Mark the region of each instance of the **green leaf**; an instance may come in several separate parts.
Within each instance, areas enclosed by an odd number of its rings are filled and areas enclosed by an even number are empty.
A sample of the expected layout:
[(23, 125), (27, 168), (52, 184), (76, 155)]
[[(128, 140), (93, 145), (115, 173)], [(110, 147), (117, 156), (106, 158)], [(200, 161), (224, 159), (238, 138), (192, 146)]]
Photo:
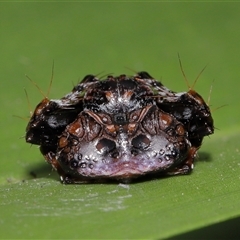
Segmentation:
[[(0, 63), (1, 86), (0, 90), (1, 106), (1, 140), (0, 149), (2, 156), (0, 163), (0, 238), (77, 238), (160, 239), (177, 236), (240, 216), (240, 158), (239, 154), (240, 126), (239, 103), (239, 50), (237, 49), (240, 39), (237, 29), (240, 23), (239, 15), (240, 5), (236, 3), (146, 3), (18, 3), (0, 3), (1, 40), (0, 49), (1, 54)], [(206, 62), (211, 61), (194, 88), (207, 100), (211, 83), (213, 87), (210, 103), (216, 127), (215, 134), (205, 139), (191, 175), (146, 180), (135, 183), (123, 184), (119, 183), (99, 184), (61, 185), (57, 175), (44, 160), (37, 147), (26, 144), (23, 138), (27, 121), (14, 117), (16, 115), (26, 117), (29, 111), (23, 89), (26, 87), (31, 105), (35, 106), (44, 96), (23, 76), (26, 72), (39, 86), (45, 94), (50, 82), (52, 58), (55, 62), (54, 78), (50, 98), (59, 98), (72, 89), (72, 85), (89, 73), (97, 74), (101, 71), (132, 74), (125, 66), (141, 71), (145, 70), (163, 82), (169, 88), (178, 91), (186, 91), (186, 87), (178, 65), (177, 52), (180, 53), (185, 72), (191, 84)]]

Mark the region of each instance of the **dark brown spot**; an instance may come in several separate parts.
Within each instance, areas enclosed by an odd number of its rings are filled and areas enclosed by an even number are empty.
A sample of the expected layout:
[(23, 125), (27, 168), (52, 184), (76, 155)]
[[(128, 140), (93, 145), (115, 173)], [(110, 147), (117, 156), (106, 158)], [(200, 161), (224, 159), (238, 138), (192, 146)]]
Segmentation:
[(89, 164), (88, 167), (91, 169), (93, 169), (94, 165), (93, 164)]
[(86, 168), (87, 166), (86, 162), (81, 162), (79, 166), (81, 167), (79, 168)]
[(71, 143), (73, 143), (71, 144), (75, 146), (78, 145), (78, 140), (76, 139), (72, 139)]
[(138, 150), (134, 149), (133, 149), (132, 148), (131, 153), (133, 156), (139, 155), (137, 154), (139, 153)]
[(167, 114), (160, 112), (159, 115), (159, 124), (161, 129), (163, 130), (167, 128), (171, 125), (172, 119), (172, 117), (168, 114)]
[(151, 142), (149, 138), (143, 135), (138, 135), (137, 137), (133, 138), (132, 142), (132, 146), (135, 148), (142, 150), (147, 149), (149, 147), (150, 143)]
[(182, 136), (185, 134), (185, 131), (183, 126), (179, 124), (178, 124), (176, 128), (176, 131), (177, 135)]
[(115, 152), (111, 153), (111, 157), (114, 158), (118, 158), (120, 154), (119, 153), (118, 151), (113, 151)]
[(105, 155), (113, 151), (116, 147), (116, 146), (115, 142), (109, 139), (105, 138), (104, 138), (100, 140), (99, 140), (96, 146), (97, 149), (100, 153)]
[(80, 163), (76, 160), (74, 159), (70, 161), (70, 167), (73, 168), (73, 169), (78, 167), (78, 163)]
[(166, 152), (165, 151), (164, 149), (160, 149), (159, 152), (160, 155), (162, 155)]
[(69, 133), (78, 137), (78, 138), (82, 138), (84, 134), (84, 130), (83, 125), (81, 119), (82, 118), (78, 118), (78, 120), (74, 122), (69, 126), (68, 131)]

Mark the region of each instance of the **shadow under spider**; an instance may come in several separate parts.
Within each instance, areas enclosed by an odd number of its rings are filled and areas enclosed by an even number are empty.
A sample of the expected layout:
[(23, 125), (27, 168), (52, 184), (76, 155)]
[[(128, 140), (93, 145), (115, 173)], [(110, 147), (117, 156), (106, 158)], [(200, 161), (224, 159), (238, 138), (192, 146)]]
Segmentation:
[(59, 177), (57, 173), (48, 163), (41, 160), (41, 162), (37, 163), (33, 165), (28, 166), (26, 169), (26, 174), (31, 178), (29, 179), (44, 178), (49, 178), (57, 180), (59, 179)]
[(213, 160), (210, 153), (209, 152), (205, 152), (199, 151), (197, 154), (197, 156), (195, 160), (195, 162), (209, 162)]

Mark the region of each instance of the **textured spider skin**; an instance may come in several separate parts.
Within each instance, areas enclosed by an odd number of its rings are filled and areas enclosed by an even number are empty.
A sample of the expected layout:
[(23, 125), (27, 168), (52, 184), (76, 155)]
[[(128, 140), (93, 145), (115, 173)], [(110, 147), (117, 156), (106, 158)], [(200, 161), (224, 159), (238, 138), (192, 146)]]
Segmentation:
[(190, 173), (193, 167), (194, 159), (204, 137), (213, 133), (214, 129), (212, 116), (208, 107), (201, 96), (192, 89), (187, 92), (177, 93), (170, 90), (154, 79), (146, 72), (140, 72), (136, 75), (129, 77), (122, 75), (116, 77), (110, 76), (103, 80), (98, 79), (92, 75), (87, 75), (69, 94), (58, 100), (49, 100), (45, 98), (42, 102), (38, 104), (33, 115), (30, 120), (26, 132), (26, 141), (30, 143), (40, 145), (40, 150), (46, 159), (59, 173), (62, 182), (69, 183), (91, 182), (91, 180), (106, 179), (128, 180), (148, 174), (163, 174), (173, 175)]

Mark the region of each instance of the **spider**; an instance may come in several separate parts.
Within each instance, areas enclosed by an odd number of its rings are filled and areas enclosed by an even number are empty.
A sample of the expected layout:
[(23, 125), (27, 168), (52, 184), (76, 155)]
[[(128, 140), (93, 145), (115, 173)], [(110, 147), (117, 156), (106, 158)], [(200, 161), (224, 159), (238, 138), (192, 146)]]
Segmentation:
[(201, 96), (195, 91), (191, 89), (187, 92), (178, 93), (170, 90), (146, 72), (142, 71), (133, 76), (122, 75), (118, 76), (108, 76), (101, 81), (93, 75), (88, 75), (65, 96), (58, 100), (51, 100), (44, 98), (37, 106), (28, 124), (26, 131), (26, 142), (33, 144), (40, 145), (40, 150), (49, 164), (58, 172), (63, 183), (78, 183), (89, 182), (102, 179), (114, 179), (120, 181), (126, 181), (150, 174), (165, 174), (170, 175), (187, 174), (192, 171), (195, 157), (204, 137), (214, 133), (213, 119), (209, 108)]

